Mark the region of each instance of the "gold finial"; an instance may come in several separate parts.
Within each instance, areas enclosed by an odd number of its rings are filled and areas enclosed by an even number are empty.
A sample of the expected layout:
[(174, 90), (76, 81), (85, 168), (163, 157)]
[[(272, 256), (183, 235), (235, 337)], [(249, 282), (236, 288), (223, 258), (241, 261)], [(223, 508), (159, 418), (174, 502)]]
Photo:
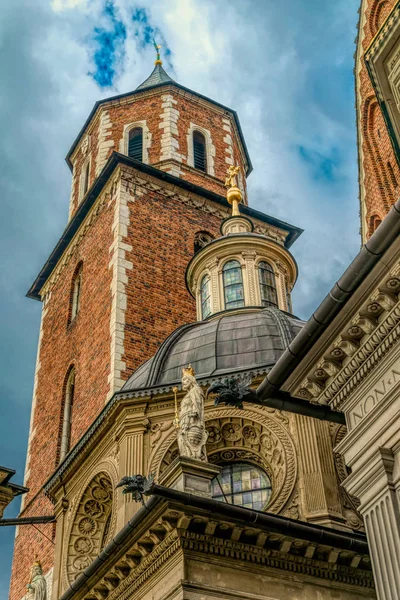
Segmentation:
[(178, 403), (177, 396), (178, 388), (176, 387), (174, 387), (172, 391), (174, 392), (175, 402), (175, 417), (173, 422), (176, 428), (179, 429), (180, 426), (179, 417)]
[(240, 215), (239, 204), (242, 200), (242, 194), (240, 190), (237, 186), (236, 176), (237, 176), (240, 170), (240, 167), (231, 165), (227, 171), (227, 176), (225, 181), (225, 185), (228, 189), (227, 194), (227, 198), (228, 202), (232, 205), (232, 216), (236, 216)]
[(193, 377), (195, 376), (195, 372), (192, 366), (189, 363), (188, 367), (184, 368), (182, 368), (182, 374), (185, 375), (189, 375)]
[(153, 40), (153, 44), (155, 48), (157, 54), (157, 58), (154, 64), (157, 65), (162, 65), (162, 62), (160, 58), (160, 53), (159, 51), (161, 47), (161, 45), (157, 45), (154, 39)]

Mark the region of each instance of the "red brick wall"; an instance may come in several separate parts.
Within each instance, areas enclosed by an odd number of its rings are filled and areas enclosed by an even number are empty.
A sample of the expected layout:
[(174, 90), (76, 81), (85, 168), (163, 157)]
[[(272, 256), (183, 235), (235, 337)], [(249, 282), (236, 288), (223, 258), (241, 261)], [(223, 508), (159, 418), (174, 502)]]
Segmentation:
[[(115, 205), (113, 200), (109, 206), (105, 203), (100, 213), (87, 230), (51, 291), (44, 318), (33, 427), (35, 431), (30, 447), (30, 475), (25, 484), (30, 488), (21, 516), (53, 514), (53, 508), (40, 489), (56, 468), (60, 441), (60, 427), (65, 379), (71, 365), (75, 367), (75, 389), (72, 416), (71, 447), (79, 440), (103, 407), (109, 391), (108, 377), (110, 372), (110, 330), (112, 270), (109, 266), (111, 256), (110, 249), (113, 239), (112, 226), (114, 221)], [(188, 263), (194, 252), (194, 240), (196, 232), (207, 231), (217, 238), (222, 217), (209, 214), (176, 198), (172, 198), (141, 186), (140, 191), (129, 203), (130, 219), (127, 236), (123, 241), (133, 247), (124, 257), (133, 264), (133, 270), (128, 270), (127, 301), (124, 348), (126, 368), (121, 377), (126, 380), (136, 367), (152, 356), (166, 337), (182, 324), (196, 320), (195, 302), (186, 289), (185, 272)], [(29, 578), (29, 570), (36, 554), (41, 558), (45, 573), (51, 567), (53, 556), (53, 545), (31, 527), (22, 527), (16, 540), (10, 600), (18, 600), (24, 595), (24, 587)], [(82, 261), (82, 281), (79, 313), (68, 326), (72, 282), (79, 262)], [(125, 176), (132, 179), (139, 172), (125, 168)], [(51, 538), (53, 526), (45, 525), (42, 530)]]
[[(61, 411), (65, 378), (71, 364), (75, 365), (76, 376), (74, 400), (72, 414), (71, 447), (77, 442), (104, 405), (108, 390), (108, 379), (110, 355), (111, 272), (108, 268), (110, 258), (109, 251), (114, 210), (112, 205), (104, 208), (78, 245), (51, 292), (51, 296), (46, 305), (46, 313), (44, 317), (33, 426), (34, 434), (30, 446), (29, 477), (25, 484), (31, 489), (25, 498), (25, 507), (20, 516), (53, 514), (53, 508), (40, 489), (53, 472), (56, 466), (60, 437)], [(36, 553), (43, 563), (45, 573), (52, 564), (53, 546), (31, 526), (22, 526), (15, 544), (13, 571), (10, 598), (17, 600), (25, 594), (24, 587), (29, 579), (29, 570)], [(73, 322), (68, 326), (68, 319), (71, 283), (77, 263), (83, 260), (80, 310)], [(47, 536), (51, 537), (53, 525), (39, 525)]]
[[(361, 70), (359, 77), (359, 92), (361, 101), (358, 126), (362, 137), (362, 168), (364, 181), (366, 210), (364, 227), (368, 238), (373, 232), (375, 223), (384, 218), (391, 206), (399, 196), (400, 173), (382, 114), (380, 109), (365, 65), (363, 56), (361, 54), (361, 64), (356, 65), (356, 75)], [(367, 49), (378, 30), (396, 3), (395, 0), (367, 0), (364, 5), (365, 15), (365, 23), (360, 33), (363, 53)]]
[(148, 191), (136, 200), (130, 214), (131, 224), (128, 237), (123, 241), (132, 246), (132, 251), (126, 253), (126, 259), (133, 263), (133, 269), (128, 271), (127, 304), (125, 334), (125, 360), (127, 367), (122, 379), (127, 379), (134, 369), (154, 354), (163, 340), (179, 326), (196, 320), (195, 302), (187, 290), (185, 283), (185, 269), (194, 252), (194, 240), (196, 232), (207, 231), (218, 238), (221, 220), (219, 216), (207, 214), (198, 209), (155, 192)]
[[(161, 152), (161, 138), (164, 130), (159, 127), (162, 120), (161, 114), (164, 110), (162, 95), (171, 94), (178, 103), (173, 107), (180, 112), (177, 123), (178, 131), (179, 153), (183, 155), (181, 166), (182, 178), (219, 194), (225, 195), (226, 191), (224, 184), (227, 169), (229, 165), (225, 162), (227, 145), (224, 139), (228, 133), (223, 127), (223, 118), (229, 118), (229, 115), (210, 105), (199, 104), (196, 99), (180, 95), (178, 88), (167, 88), (163, 87), (158, 90), (152, 90), (132, 97), (130, 103), (103, 106), (101, 110), (108, 112), (112, 126), (109, 130), (111, 135), (106, 139), (112, 140), (113, 145), (108, 148), (108, 156), (114, 151), (120, 151), (120, 141), (123, 135), (124, 125), (134, 122), (145, 120), (152, 137), (149, 152), (149, 164), (155, 164), (159, 165)], [(215, 175), (204, 178), (203, 173), (192, 168), (186, 169), (188, 150), (187, 138), (190, 122), (210, 131), (215, 149), (214, 165)], [(79, 200), (79, 183), (82, 167), (87, 157), (80, 150), (80, 144), (73, 157), (75, 179), (72, 196), (73, 212), (77, 209)], [(95, 181), (95, 167), (98, 150), (99, 129), (100, 125), (97, 114), (91, 126), (89, 126), (90, 138), (91, 171), (90, 184)], [(233, 142), (234, 162), (242, 167), (242, 172), (244, 176), (244, 169), (238, 144), (234, 134), (233, 120), (231, 117), (231, 135)], [(246, 186), (245, 178), (243, 175), (243, 185)]]

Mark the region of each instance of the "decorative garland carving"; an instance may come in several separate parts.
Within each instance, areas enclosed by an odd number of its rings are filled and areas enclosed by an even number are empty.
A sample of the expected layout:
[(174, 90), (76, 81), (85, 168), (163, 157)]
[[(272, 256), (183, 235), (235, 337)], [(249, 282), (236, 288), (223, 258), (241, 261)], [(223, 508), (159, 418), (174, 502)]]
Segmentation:
[(112, 514), (113, 490), (114, 486), (107, 472), (101, 471), (89, 482), (79, 502), (73, 521), (69, 538), (66, 562), (66, 577), (69, 584), (94, 560), (108, 540), (113, 531)]
[[(263, 415), (256, 411), (245, 409), (224, 408), (210, 411), (206, 416), (206, 425), (209, 435), (207, 443), (207, 452), (210, 462), (219, 464), (234, 461), (245, 461), (258, 465), (266, 471), (272, 482), (272, 493), (268, 506), (268, 511), (277, 513), (281, 511), (292, 494), (297, 477), (297, 461), (295, 449), (291, 436), (288, 432), (271, 414)], [(159, 475), (174, 459), (179, 454), (176, 439), (176, 433), (172, 432), (161, 442), (149, 463), (149, 472), (155, 472)]]

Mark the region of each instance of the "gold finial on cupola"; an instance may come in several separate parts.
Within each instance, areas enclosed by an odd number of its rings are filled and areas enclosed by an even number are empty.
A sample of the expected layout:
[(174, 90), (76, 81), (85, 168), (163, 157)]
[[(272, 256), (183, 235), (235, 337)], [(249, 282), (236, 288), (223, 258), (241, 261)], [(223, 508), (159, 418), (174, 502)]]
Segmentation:
[(162, 65), (162, 61), (160, 58), (160, 51), (161, 45), (157, 45), (155, 40), (153, 38), (153, 44), (155, 48), (157, 55), (157, 56), (156, 60), (154, 64), (157, 65)]
[(227, 198), (228, 202), (232, 205), (232, 216), (240, 216), (239, 205), (242, 201), (242, 194), (240, 190), (237, 186), (236, 178), (240, 170), (240, 167), (231, 165), (227, 171), (227, 175), (224, 186), (228, 188), (227, 193)]

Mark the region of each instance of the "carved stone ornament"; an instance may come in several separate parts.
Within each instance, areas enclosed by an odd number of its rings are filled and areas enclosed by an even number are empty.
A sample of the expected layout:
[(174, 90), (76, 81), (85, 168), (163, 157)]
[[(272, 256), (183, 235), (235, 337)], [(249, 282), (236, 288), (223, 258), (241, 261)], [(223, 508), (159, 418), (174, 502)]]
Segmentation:
[(204, 408), (204, 395), (202, 390), (195, 378), (193, 369), (189, 366), (188, 368), (182, 370), (182, 389), (187, 392), (181, 402), (180, 411), (177, 425), (178, 431), (178, 446), (180, 456), (205, 461), (207, 461), (206, 446), (208, 435), (205, 427)]
[(73, 521), (68, 545), (66, 565), (66, 578), (69, 584), (94, 560), (108, 541), (110, 529), (112, 511), (113, 485), (108, 474), (101, 472), (94, 477), (86, 488), (77, 508)]
[[(221, 465), (231, 462), (247, 462), (261, 467), (269, 476), (272, 486), (272, 492), (268, 505), (263, 509), (277, 513), (282, 510), (293, 493), (297, 477), (297, 459), (293, 441), (285, 426), (280, 423), (278, 418), (279, 412), (275, 415), (273, 410), (266, 415), (264, 409), (238, 409), (226, 407), (212, 410), (207, 415), (206, 427), (208, 435), (207, 446), (208, 462)], [(172, 434), (165, 438), (153, 456), (149, 467), (160, 474), (174, 459), (178, 454), (177, 444)]]
[(81, 145), (81, 151), (84, 156), (87, 154), (89, 147), (89, 137), (87, 134), (83, 139)]
[(27, 589), (26, 600), (47, 600), (47, 583), (43, 573), (42, 567), (40, 561), (36, 560), (33, 564), (31, 570), (31, 577), (30, 581), (27, 585)]

